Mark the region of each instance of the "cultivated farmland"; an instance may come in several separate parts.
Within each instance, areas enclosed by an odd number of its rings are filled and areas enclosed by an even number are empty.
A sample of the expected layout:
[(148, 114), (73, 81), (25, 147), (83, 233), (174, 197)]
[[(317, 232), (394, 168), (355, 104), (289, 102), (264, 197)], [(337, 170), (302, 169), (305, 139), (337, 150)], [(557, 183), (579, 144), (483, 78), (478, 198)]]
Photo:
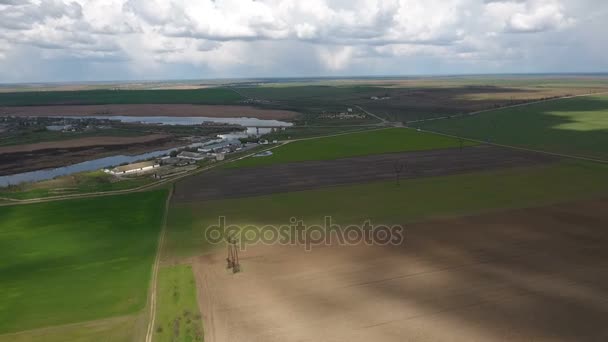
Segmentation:
[(188, 178), (176, 184), (176, 189), (173, 199), (178, 202), (188, 202), (241, 197), (256, 196), (280, 192), (291, 192), (347, 184), (357, 184), (381, 180), (396, 180), (395, 164), (403, 168), (398, 175), (400, 179), (404, 179), (459, 174), (478, 171), (539, 165), (546, 163), (557, 162), (558, 158), (540, 154), (482, 145), (470, 147), (434, 150), (385, 154), (320, 161), (308, 161), (248, 168), (233, 168), (226, 170), (217, 170)]
[(471, 116), (426, 122), (416, 125), (425, 129), (491, 142), (560, 153), (604, 159), (608, 159), (608, 96), (591, 96), (559, 100), (513, 108), (502, 109)]
[(541, 166), (471, 173), (447, 176), (407, 179), (397, 186), (394, 180), (333, 187), (298, 192), (278, 193), (263, 196), (198, 202), (172, 202), (163, 258), (168, 261), (202, 253), (212, 248), (204, 238), (205, 227), (218, 224), (218, 216), (226, 216), (228, 224), (247, 225), (279, 225), (288, 224), (291, 217), (302, 219), (308, 224), (323, 223), (324, 216), (331, 215), (337, 224), (362, 224), (364, 220), (369, 219), (378, 224), (394, 224), (424, 220), (439, 216), (449, 216), (466, 215), (508, 208), (519, 208), (603, 195), (608, 191), (608, 166), (589, 163), (564, 162)]
[[(17, 206), (0, 207), (0, 258), (3, 262), (0, 267), (0, 334), (4, 334), (33, 329), (139, 314), (146, 303), (152, 263), (156, 249), (166, 195), (166, 190), (129, 195), (54, 202)], [(123, 334), (130, 336), (137, 331), (137, 327), (129, 325)], [(101, 322), (98, 326), (102, 328), (113, 322), (123, 327), (124, 319), (107, 323)], [(65, 336), (80, 333), (64, 329)], [(87, 328), (77, 325), (73, 328), (79, 332)]]
[(131, 104), (115, 105), (110, 104), (106, 105), (65, 105), (10, 107), (3, 109), (4, 114), (15, 116), (158, 116), (181, 117), (245, 117), (274, 120), (288, 120), (296, 117), (298, 113), (282, 110), (262, 109), (249, 106), (221, 105), (159, 104)]
[[(459, 147), (461, 142), (457, 139), (444, 137), (398, 128), (385, 129), (333, 136), (318, 139), (298, 141), (273, 149), (273, 156), (261, 158), (249, 158), (230, 164), (229, 167), (245, 167), (311, 160), (328, 160), (348, 157), (369, 155), (374, 154), (437, 149), (455, 147)], [(462, 142), (465, 147), (476, 143)]]
[(326, 341), (456, 341), (603, 340), (608, 333), (605, 322), (608, 255), (605, 246), (608, 241), (606, 199), (487, 214), (481, 216), (438, 220), (407, 226), (405, 244), (393, 247), (367, 246), (323, 246), (307, 252), (300, 246), (266, 246), (250, 247), (240, 255), (244, 272), (234, 275), (225, 271), (225, 250), (196, 258), (194, 268), (198, 285), (203, 296), (199, 300), (205, 323), (206, 341), (242, 341), (263, 342), (301, 340)]
[(30, 92), (0, 93), (0, 106), (32, 106), (55, 105), (94, 105), (117, 104), (233, 104), (238, 102), (242, 98), (237, 93), (225, 88), (208, 88), (206, 89), (182, 90), (96, 90), (74, 91), (44, 91)]

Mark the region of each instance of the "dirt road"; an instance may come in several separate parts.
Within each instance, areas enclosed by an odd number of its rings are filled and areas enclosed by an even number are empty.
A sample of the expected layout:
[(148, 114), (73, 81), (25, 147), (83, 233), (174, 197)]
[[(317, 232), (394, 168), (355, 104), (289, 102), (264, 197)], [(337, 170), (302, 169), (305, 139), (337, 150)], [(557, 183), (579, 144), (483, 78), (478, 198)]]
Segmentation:
[(247, 341), (252, 342), (299, 341), (605, 341), (608, 337), (606, 318), (608, 314), (608, 241), (608, 200), (596, 200), (538, 208), (517, 210), (480, 216), (441, 220), (407, 226), (405, 245), (396, 247), (336, 246), (318, 248), (309, 253), (298, 247), (267, 246), (251, 247), (241, 255), (243, 273), (234, 275), (225, 269), (224, 251), (197, 258), (194, 263), (199, 302), (205, 326), (205, 340), (211, 342)]

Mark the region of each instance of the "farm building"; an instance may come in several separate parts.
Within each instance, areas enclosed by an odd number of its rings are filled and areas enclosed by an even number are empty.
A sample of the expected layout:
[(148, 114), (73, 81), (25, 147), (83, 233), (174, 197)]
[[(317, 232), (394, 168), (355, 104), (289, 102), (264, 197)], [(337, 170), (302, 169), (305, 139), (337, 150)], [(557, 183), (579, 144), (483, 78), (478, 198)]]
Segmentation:
[(148, 161), (120, 166), (110, 170), (104, 170), (107, 172), (116, 175), (131, 174), (144, 172), (149, 171), (156, 168), (160, 166), (159, 164), (154, 161)]
[(228, 141), (207, 145), (202, 147), (197, 150), (200, 152), (205, 153), (222, 152), (227, 153), (232, 152), (242, 147), (242, 143), (236, 139), (232, 141)]
[(181, 152), (177, 157), (182, 159), (197, 160), (195, 161), (203, 160), (207, 158), (207, 156), (201, 153), (191, 152), (183, 151), (185, 152)]

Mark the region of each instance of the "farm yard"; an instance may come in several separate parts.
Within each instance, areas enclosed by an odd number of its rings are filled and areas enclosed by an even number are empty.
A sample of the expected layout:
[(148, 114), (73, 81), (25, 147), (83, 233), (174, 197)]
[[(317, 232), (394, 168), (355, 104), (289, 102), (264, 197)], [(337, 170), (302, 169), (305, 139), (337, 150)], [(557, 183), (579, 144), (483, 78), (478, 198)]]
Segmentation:
[[(0, 341), (35, 340), (41, 333), (38, 329), (56, 326), (48, 331), (51, 337), (56, 330), (64, 339), (68, 336), (78, 337), (82, 341), (98, 341), (107, 338), (114, 340), (131, 340), (138, 331), (138, 316), (145, 307), (152, 263), (156, 249), (166, 195), (166, 190), (125, 195), (15, 206), (0, 207), (0, 259), (4, 261), (0, 267), (2, 275), (0, 279)], [(9, 333), (20, 332), (16, 338)]]

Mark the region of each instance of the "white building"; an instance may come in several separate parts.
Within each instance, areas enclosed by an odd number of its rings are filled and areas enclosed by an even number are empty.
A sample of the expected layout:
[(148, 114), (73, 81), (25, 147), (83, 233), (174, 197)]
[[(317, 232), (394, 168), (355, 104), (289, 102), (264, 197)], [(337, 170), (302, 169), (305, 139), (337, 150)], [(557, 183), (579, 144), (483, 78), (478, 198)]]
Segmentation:
[(199, 161), (199, 160), (203, 160), (207, 158), (205, 154), (200, 153), (183, 151), (176, 157), (183, 159), (187, 159)]
[(146, 161), (148, 162), (143, 162), (131, 164), (120, 166), (110, 170), (105, 170), (105, 172), (115, 175), (135, 174), (140, 173), (146, 172), (155, 169), (161, 166), (154, 161)]

